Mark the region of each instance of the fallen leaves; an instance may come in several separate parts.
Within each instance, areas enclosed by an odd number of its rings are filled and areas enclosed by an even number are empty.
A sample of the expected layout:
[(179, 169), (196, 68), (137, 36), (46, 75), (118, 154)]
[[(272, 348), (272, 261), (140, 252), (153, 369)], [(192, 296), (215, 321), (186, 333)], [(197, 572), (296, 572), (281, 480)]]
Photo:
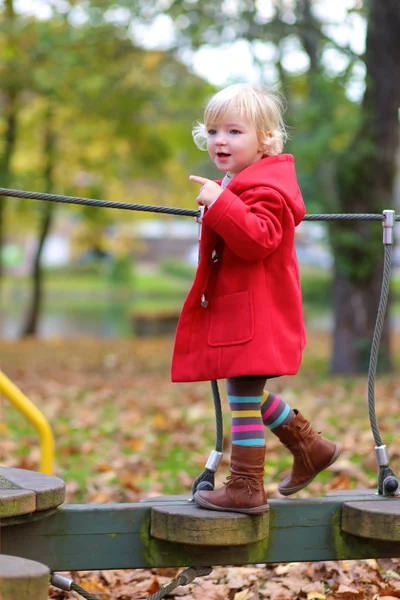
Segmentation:
[[(169, 375), (172, 340), (75, 340), (0, 342), (0, 367), (48, 418), (55, 432), (57, 472), (67, 482), (67, 502), (131, 502), (158, 495), (188, 493), (195, 477), (201, 472), (214, 445), (215, 427), (214, 411), (209, 383), (171, 385)], [(346, 561), (224, 567), (216, 566), (210, 575), (173, 590), (167, 598), (191, 600), (400, 600), (400, 559), (371, 559), (366, 561)], [(303, 367), (298, 377), (271, 380), (271, 389), (303, 412), (326, 437), (339, 441), (342, 447), (341, 459), (297, 496), (304, 497), (323, 495), (329, 491), (376, 487), (376, 461), (366, 405), (366, 377), (344, 378), (327, 376), (314, 368), (314, 356), (327, 356), (328, 339), (311, 333)], [(147, 598), (176, 577), (180, 569), (133, 570), (72, 573), (74, 581), (103, 600), (129, 600)], [(34, 469), (38, 466), (39, 452), (37, 434), (3, 397), (0, 407), (2, 413), (0, 461), (5, 466)], [(376, 381), (377, 417), (395, 471), (400, 465), (400, 447), (397, 435), (398, 429), (400, 386), (395, 376), (388, 375)], [(277, 485), (292, 462), (274, 435), (267, 439), (266, 490), (270, 497), (278, 496)], [(225, 425), (225, 454), (215, 481), (220, 485), (226, 476), (229, 462), (229, 425)], [(77, 594), (51, 589), (50, 598), (77, 600)], [(229, 410), (223, 399), (225, 421), (229, 424)], [(221, 398), (226, 391), (221, 383)]]
[[(367, 561), (347, 561), (304, 563), (291, 563), (283, 565), (267, 565), (236, 567), (215, 567), (212, 573), (206, 577), (197, 579), (187, 586), (180, 586), (171, 591), (167, 597), (185, 600), (382, 600), (400, 599), (400, 587), (398, 583), (399, 559), (384, 559), (375, 561), (375, 565)], [(96, 595), (102, 600), (130, 600), (149, 597), (176, 578), (180, 569), (158, 569), (148, 570), (138, 569), (133, 571), (101, 571), (89, 573), (72, 573), (73, 578), (80, 586)], [(388, 580), (389, 567), (394, 568), (395, 578)], [(61, 598), (71, 600), (75, 597), (65, 592)], [(59, 598), (60, 591), (52, 590), (50, 596)]]

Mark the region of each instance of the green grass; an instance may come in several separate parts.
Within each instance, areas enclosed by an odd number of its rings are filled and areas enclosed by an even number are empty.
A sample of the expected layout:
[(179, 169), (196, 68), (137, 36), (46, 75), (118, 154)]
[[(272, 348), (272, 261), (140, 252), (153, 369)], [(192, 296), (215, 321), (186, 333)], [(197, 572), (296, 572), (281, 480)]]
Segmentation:
[[(141, 293), (156, 293), (161, 295), (169, 293), (175, 293), (188, 290), (189, 284), (178, 277), (160, 272), (153, 273), (137, 272), (134, 276), (132, 282), (128, 286), (121, 283), (116, 284), (105, 277), (94, 275), (90, 275), (83, 277), (79, 275), (59, 275), (49, 274), (44, 277), (44, 286), (45, 290), (51, 293), (104, 291), (107, 292), (111, 289), (137, 291)], [(31, 280), (26, 277), (16, 277), (5, 276), (2, 280), (2, 286), (4, 293), (8, 294), (19, 291), (26, 292), (30, 289), (31, 284)]]
[(186, 293), (189, 289), (190, 283), (187, 281), (173, 275), (161, 272), (153, 273), (145, 273), (141, 272), (136, 274), (134, 280), (135, 281), (134, 285), (137, 291), (141, 294), (156, 294), (161, 296), (169, 294), (173, 294)]
[[(189, 290), (190, 282), (170, 274), (160, 271), (147, 273), (138, 270), (128, 285), (121, 283), (117, 284), (109, 279), (96, 275), (90, 275), (83, 277), (79, 275), (63, 275), (47, 274), (44, 278), (44, 288), (46, 295), (50, 296), (69, 294), (73, 297), (80, 299), (80, 295), (102, 292), (107, 295), (111, 292), (144, 295), (170, 296), (184, 294)], [(31, 287), (31, 280), (26, 277), (15, 277), (5, 276), (2, 280), (2, 290), (5, 296), (18, 298), (18, 294), (27, 294)]]
[[(111, 292), (127, 295), (159, 297), (184, 297), (189, 289), (195, 272), (194, 268), (179, 260), (173, 261), (168, 260), (162, 263), (152, 271), (146, 272), (136, 268), (132, 272), (132, 277), (128, 284), (121, 282), (116, 282), (103, 274), (89, 272), (84, 274), (80, 273), (58, 271), (49, 271), (45, 273), (44, 287), (46, 293), (49, 297), (70, 294), (69, 301), (76, 299), (82, 300), (82, 296), (86, 294), (99, 293), (98, 300), (103, 295), (107, 297)], [(304, 304), (324, 308), (331, 305), (332, 299), (332, 274), (328, 271), (304, 266), (300, 269), (300, 273)], [(18, 298), (18, 294), (27, 295), (32, 282), (26, 277), (16, 277), (5, 276), (2, 280), (2, 290), (6, 298)], [(400, 278), (393, 277), (391, 282), (393, 297), (400, 298)]]

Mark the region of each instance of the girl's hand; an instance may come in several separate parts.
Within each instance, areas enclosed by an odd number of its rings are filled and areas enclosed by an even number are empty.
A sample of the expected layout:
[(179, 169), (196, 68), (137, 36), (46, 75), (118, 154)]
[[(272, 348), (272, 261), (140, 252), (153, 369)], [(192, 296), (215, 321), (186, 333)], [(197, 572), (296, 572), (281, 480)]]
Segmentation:
[(201, 206), (205, 206), (208, 207), (211, 203), (215, 201), (223, 191), (220, 185), (209, 179), (193, 175), (188, 178), (192, 181), (201, 185), (199, 194), (196, 199), (197, 203)]

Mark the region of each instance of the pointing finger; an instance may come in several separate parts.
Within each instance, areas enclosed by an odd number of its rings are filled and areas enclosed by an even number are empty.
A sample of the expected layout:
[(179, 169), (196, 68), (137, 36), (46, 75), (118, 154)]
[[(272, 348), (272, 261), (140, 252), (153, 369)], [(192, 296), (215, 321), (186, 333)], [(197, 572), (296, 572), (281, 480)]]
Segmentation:
[(197, 176), (192, 175), (189, 177), (189, 181), (190, 180), (201, 185), (205, 185), (209, 180), (209, 179)]

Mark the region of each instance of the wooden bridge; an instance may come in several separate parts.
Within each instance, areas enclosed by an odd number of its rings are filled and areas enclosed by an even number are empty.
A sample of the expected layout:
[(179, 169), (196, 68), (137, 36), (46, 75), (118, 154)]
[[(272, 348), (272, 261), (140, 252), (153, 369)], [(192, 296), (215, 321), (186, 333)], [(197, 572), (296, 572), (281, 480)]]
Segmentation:
[(43, 595), (29, 596), (29, 600), (46, 600), (44, 589), (48, 584), (50, 572), (58, 571), (223, 565), (356, 559), (400, 557), (400, 497), (382, 497), (372, 490), (357, 490), (336, 492), (320, 498), (296, 499), (270, 499), (270, 512), (256, 517), (236, 513), (208, 511), (196, 506), (188, 496), (162, 496), (137, 503), (64, 505), (65, 482), (56, 477), (25, 470), (0, 468), (0, 507), (1, 527), (0, 584), (4, 600), (24, 598), (24, 585), (41, 582)]

